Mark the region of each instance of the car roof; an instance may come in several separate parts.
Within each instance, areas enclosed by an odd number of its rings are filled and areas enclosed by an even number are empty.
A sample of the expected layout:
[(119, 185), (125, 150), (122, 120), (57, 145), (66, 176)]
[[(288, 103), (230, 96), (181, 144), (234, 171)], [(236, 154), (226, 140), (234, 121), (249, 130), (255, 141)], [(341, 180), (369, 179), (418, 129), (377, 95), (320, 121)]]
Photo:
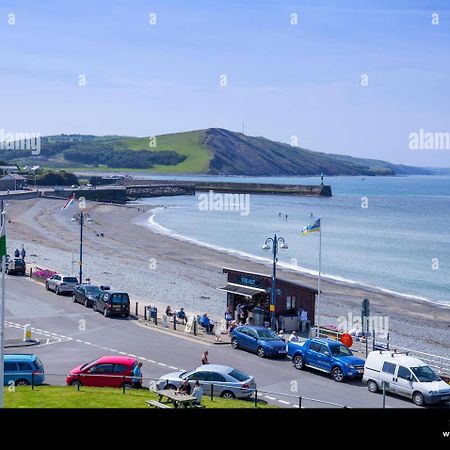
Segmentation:
[(67, 277), (76, 278), (76, 276), (74, 275), (65, 274), (61, 273), (57, 273), (52, 276), (59, 275), (57, 276)]
[(85, 287), (95, 287), (100, 289), (101, 288), (97, 285), (93, 284), (88, 283), (90, 284), (83, 283), (78, 285), (78, 286)]
[(318, 342), (323, 344), (336, 345), (343, 345), (340, 341), (336, 341), (331, 339), (323, 338), (313, 338), (312, 341)]
[(395, 362), (395, 363), (413, 367), (422, 366), (426, 366), (427, 364), (421, 360), (417, 358), (407, 355), (403, 353), (398, 353), (390, 351), (375, 351), (371, 353), (371, 358), (379, 358), (385, 361)]
[(241, 326), (237, 328), (246, 327), (252, 329), (256, 331), (261, 330), (266, 330), (271, 329), (263, 326), (244, 325)]
[(135, 361), (136, 363), (136, 358), (129, 357), (123, 356), (104, 356), (99, 358), (94, 362), (104, 364), (108, 363), (111, 364), (124, 364), (129, 365), (134, 364)]
[(234, 370), (233, 368), (228, 366), (217, 364), (206, 364), (196, 368), (195, 370), (200, 372), (202, 371), (206, 371), (210, 372), (212, 371), (229, 374), (233, 369)]
[(116, 291), (106, 290), (103, 292), (111, 294), (124, 294), (128, 295), (128, 293), (123, 291)]
[(37, 357), (36, 355), (32, 354), (5, 354), (4, 357), (5, 361), (9, 360), (20, 361), (34, 361)]

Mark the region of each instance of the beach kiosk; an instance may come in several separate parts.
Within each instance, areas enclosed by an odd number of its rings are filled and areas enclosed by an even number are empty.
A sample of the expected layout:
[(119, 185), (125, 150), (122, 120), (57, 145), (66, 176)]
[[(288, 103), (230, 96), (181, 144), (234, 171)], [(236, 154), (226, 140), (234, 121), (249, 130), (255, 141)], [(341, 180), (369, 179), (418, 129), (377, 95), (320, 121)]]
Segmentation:
[[(233, 319), (240, 320), (236, 311), (244, 309), (245, 315), (249, 323), (255, 325), (267, 325), (270, 321), (271, 275), (255, 273), (228, 268), (223, 268), (223, 273), (228, 275), (226, 285), (217, 289), (227, 293), (227, 305), (233, 313)], [(282, 278), (277, 278), (277, 293), (275, 305), (275, 314), (279, 328), (286, 332), (295, 330), (308, 335), (310, 327), (314, 326), (316, 290)]]

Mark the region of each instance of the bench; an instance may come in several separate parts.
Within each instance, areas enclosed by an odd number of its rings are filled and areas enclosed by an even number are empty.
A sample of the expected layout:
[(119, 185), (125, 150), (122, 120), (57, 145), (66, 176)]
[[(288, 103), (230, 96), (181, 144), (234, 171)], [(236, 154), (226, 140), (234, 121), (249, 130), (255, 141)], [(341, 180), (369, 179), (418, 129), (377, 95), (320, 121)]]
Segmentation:
[(149, 405), (147, 406), (153, 406), (157, 408), (164, 409), (172, 409), (171, 407), (166, 404), (164, 404), (155, 400), (149, 400), (145, 402)]

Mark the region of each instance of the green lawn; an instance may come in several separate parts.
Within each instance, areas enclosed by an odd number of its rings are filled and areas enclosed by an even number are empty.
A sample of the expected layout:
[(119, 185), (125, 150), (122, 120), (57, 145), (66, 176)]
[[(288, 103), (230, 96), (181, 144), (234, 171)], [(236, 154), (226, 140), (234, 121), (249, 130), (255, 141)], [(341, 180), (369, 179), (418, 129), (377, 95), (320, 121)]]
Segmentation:
[[(126, 390), (125, 395), (121, 389), (103, 388), (95, 388), (81, 387), (79, 392), (76, 387), (44, 386), (35, 387), (34, 392), (29, 385), (21, 387), (17, 387), (12, 392), (5, 386), (5, 406), (8, 408), (149, 408), (145, 401), (150, 399), (158, 400), (158, 396), (154, 393), (146, 390)], [(254, 401), (242, 400), (229, 400), (215, 397), (212, 402), (209, 397), (203, 396), (202, 403), (207, 409), (216, 408), (254, 408)], [(273, 408), (273, 407), (260, 402), (257, 408)]]

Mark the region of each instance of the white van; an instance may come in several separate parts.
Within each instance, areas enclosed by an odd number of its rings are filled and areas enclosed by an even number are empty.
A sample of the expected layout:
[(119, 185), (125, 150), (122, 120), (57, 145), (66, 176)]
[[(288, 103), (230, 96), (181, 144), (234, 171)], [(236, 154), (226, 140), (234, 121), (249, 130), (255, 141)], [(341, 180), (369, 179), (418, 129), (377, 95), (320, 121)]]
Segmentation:
[(397, 353), (390, 351), (372, 351), (367, 357), (364, 368), (363, 381), (367, 383), (369, 391), (375, 393), (382, 389), (384, 381), (386, 391), (410, 398), (416, 405), (421, 406), (425, 404), (429, 404), (450, 401), (450, 385), (441, 379), (429, 366), (419, 359), (401, 353)]

